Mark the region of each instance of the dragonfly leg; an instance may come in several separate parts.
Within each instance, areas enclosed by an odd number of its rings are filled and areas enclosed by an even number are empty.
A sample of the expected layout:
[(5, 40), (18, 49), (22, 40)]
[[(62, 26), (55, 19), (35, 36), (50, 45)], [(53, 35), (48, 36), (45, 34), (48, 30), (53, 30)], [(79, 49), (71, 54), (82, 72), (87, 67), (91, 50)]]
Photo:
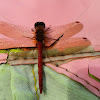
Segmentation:
[(62, 38), (64, 34), (63, 34), (57, 39), (53, 39), (55, 40), (50, 46), (46, 46), (47, 48), (50, 47), (54, 46), (60, 39), (61, 38)]
[[(45, 46), (45, 43), (43, 41), (43, 47), (46, 48), (54, 46), (60, 39), (61, 38), (62, 38), (64, 34), (63, 34), (57, 39), (52, 39), (56, 41), (54, 42), (49, 46)], [(50, 62), (54, 64), (55, 65), (51, 59), (50, 59), (47, 53), (47, 50), (45, 53), (47, 57), (48, 58), (49, 58)], [(57, 67), (60, 65), (56, 64)], [(51, 39), (53, 38), (48, 38), (50, 39)], [(47, 38), (49, 37), (45, 37)]]
[(45, 38), (54, 40), (58, 40), (57, 39), (49, 38), (45, 36)]
[(44, 30), (47, 31), (49, 30), (51, 25), (46, 29)]
[(31, 31), (35, 32), (35, 31), (32, 27)]

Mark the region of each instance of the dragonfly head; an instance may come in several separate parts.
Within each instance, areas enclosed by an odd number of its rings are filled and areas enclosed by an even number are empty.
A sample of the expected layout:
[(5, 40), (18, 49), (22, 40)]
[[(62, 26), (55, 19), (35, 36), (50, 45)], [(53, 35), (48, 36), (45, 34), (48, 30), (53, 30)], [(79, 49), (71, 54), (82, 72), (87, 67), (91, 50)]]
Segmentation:
[(44, 29), (45, 27), (45, 23), (43, 22), (36, 22), (34, 25), (35, 29)]

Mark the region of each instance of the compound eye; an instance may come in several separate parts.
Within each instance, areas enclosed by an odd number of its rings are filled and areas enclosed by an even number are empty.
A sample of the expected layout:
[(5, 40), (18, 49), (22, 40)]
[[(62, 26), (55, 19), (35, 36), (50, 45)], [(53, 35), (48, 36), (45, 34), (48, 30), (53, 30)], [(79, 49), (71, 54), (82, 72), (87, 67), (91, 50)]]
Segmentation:
[(35, 28), (39, 26), (39, 25), (44, 27), (45, 29), (45, 23), (43, 22), (36, 22), (34, 26)]

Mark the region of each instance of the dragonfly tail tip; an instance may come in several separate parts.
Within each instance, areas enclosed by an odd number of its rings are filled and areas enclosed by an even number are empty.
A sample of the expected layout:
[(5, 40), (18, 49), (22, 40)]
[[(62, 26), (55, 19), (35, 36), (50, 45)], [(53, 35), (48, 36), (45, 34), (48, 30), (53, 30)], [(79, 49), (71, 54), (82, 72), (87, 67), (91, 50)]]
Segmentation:
[(42, 89), (40, 89), (40, 94), (42, 94)]

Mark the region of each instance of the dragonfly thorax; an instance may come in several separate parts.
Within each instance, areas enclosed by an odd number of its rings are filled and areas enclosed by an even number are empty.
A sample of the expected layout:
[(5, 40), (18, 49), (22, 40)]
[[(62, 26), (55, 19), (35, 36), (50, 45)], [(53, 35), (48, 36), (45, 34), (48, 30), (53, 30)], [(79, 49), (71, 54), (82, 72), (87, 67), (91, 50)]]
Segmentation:
[(36, 22), (34, 26), (36, 30), (36, 38), (37, 42), (43, 42), (44, 40), (44, 35), (45, 23), (43, 22)]
[(44, 40), (44, 30), (36, 30), (36, 38), (37, 42), (43, 42)]

